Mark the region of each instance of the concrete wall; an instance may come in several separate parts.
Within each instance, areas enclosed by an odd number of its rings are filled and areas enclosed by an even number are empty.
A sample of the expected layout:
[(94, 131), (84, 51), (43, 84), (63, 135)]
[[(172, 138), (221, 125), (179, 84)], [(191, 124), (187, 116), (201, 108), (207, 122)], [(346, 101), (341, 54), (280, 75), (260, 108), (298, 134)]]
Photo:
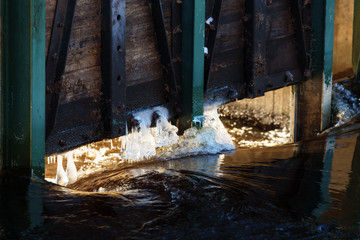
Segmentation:
[(354, 0), (335, 0), (334, 39), (333, 71), (334, 80), (346, 77), (353, 76), (352, 63), (352, 44), (353, 28), (354, 6)]

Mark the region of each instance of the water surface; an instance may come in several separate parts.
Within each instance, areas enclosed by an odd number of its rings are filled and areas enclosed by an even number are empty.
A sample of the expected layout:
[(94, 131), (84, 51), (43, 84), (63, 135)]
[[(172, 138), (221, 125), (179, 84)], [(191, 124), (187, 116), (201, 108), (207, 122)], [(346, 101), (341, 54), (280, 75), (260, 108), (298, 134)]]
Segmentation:
[(243, 148), (217, 155), (207, 155), (162, 161), (156, 161), (122, 165), (117, 168), (87, 176), (67, 188), (37, 180), (32, 180), (24, 173), (0, 172), (0, 239), (7, 239), (360, 239), (360, 122), (359, 118), (348, 124), (308, 141), (276, 147), (247, 149)]

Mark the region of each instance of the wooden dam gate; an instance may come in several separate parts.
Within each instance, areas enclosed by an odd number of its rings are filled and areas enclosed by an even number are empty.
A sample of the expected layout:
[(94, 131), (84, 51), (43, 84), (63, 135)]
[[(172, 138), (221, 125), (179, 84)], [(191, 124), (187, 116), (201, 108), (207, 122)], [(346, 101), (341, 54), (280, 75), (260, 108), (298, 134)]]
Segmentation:
[[(173, 118), (180, 118), (180, 125), (190, 125), (193, 116), (202, 115), (203, 101), (211, 102), (221, 99), (226, 102), (261, 96), (267, 91), (302, 82), (306, 80), (319, 82), (314, 90), (319, 90), (314, 108), (321, 108), (326, 90), (322, 87), (331, 85), (331, 69), (325, 69), (331, 59), (333, 23), (332, 18), (334, 0), (312, 2), (305, 0), (92, 0), (34, 0), (24, 5), (21, 0), (1, 1), (2, 18), (2, 138), (4, 166), (28, 166), (30, 157), (32, 167), (43, 171), (43, 155), (67, 150), (85, 143), (124, 135), (132, 123), (132, 113), (145, 108), (160, 106), (167, 107)], [(24, 47), (22, 55), (13, 52), (20, 46)], [(312, 104), (305, 99), (303, 109)], [(28, 79), (28, 86), (22, 87), (24, 79)], [(27, 147), (19, 151), (18, 145)], [(325, 113), (321, 112), (320, 121)]]
[[(48, 49), (46, 67), (47, 113), (47, 153), (59, 151), (87, 142), (124, 135), (126, 131), (126, 122), (131, 119), (131, 112), (158, 105), (165, 105), (175, 118), (181, 115), (181, 99), (190, 89), (182, 88), (182, 1), (161, 0), (119, 0), (115, 1), (83, 0), (72, 1), (62, 0), (47, 0), (46, 19), (46, 32)], [(266, 91), (302, 81), (307, 61), (301, 14), (298, 1), (271, 1), (207, 0), (203, 22), (212, 18), (205, 26), (205, 46), (209, 50), (206, 55), (202, 49), (204, 60), (204, 89), (205, 97), (221, 94), (226, 100), (260, 96)]]

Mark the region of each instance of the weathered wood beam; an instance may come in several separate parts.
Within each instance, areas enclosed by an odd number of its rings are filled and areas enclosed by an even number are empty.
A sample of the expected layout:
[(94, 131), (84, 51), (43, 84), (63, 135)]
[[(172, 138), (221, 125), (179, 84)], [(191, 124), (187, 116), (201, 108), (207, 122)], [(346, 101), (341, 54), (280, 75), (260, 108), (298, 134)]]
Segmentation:
[(301, 70), (304, 72), (307, 65), (306, 49), (305, 46), (304, 31), (302, 21), (302, 17), (299, 0), (292, 0), (291, 3), (291, 10), (292, 12), (295, 29), (297, 47), (298, 55), (299, 62), (301, 66)]
[(204, 51), (205, 19), (205, 0), (190, 0), (188, 1), (182, 1), (182, 60), (182, 115), (180, 119), (180, 130), (192, 126), (202, 127), (204, 79)]
[(207, 87), (207, 86), (210, 80), (211, 74), (211, 68), (213, 60), (214, 53), (216, 40), (217, 33), (220, 19), (221, 15), (222, 0), (215, 0), (213, 7), (211, 16), (212, 20), (208, 25), (209, 27), (209, 31), (207, 41), (205, 44), (208, 50), (208, 53), (205, 60), (205, 72), (204, 79), (205, 81), (204, 86), (206, 91)]
[(260, 0), (256, 1), (246, 1), (245, 6), (246, 10), (246, 14), (248, 17), (246, 24), (246, 35), (245, 48), (246, 52), (245, 61), (245, 75), (248, 82), (248, 86), (249, 96), (255, 97), (264, 95), (264, 89), (266, 89), (266, 33), (267, 1), (265, 0)]
[(164, 85), (165, 94), (169, 102), (174, 106), (174, 110), (176, 110), (179, 103), (179, 99), (178, 95), (177, 84), (174, 67), (171, 56), (170, 51), (169, 42), (167, 36), (164, 20), (164, 16), (162, 6), (162, 0), (150, 0), (154, 25), (157, 41), (157, 45), (160, 52), (161, 58), (161, 62), (163, 66)]
[(177, 83), (179, 84), (181, 80), (181, 67), (182, 39), (182, 3), (177, 0), (172, 0), (171, 9), (171, 55), (173, 62), (176, 78), (179, 82)]
[(2, 24), (1, 28), (2, 48), (1, 62), (2, 66), (1, 77), (1, 96), (2, 100), (1, 119), (1, 140), (3, 168), (32, 169), (33, 173), (40, 177), (44, 177), (45, 151), (45, 0), (35, 0), (29, 1), (13, 0), (11, 1), (2, 1), (1, 6)]
[(46, 139), (48, 138), (54, 126), (56, 117), (61, 86), (61, 77), (64, 72), (65, 68), (69, 44), (72, 28), (76, 4), (77, 0), (58, 0), (56, 7), (55, 14), (47, 58), (46, 61)]
[(356, 78), (360, 80), (360, 13), (360, 2), (359, 0), (355, 0), (354, 3), (354, 12), (353, 31), (353, 43), (352, 60), (353, 70)]
[(311, 56), (310, 66), (311, 70), (311, 78), (300, 85), (299, 107), (298, 138), (303, 139), (309, 137), (324, 130), (329, 126), (331, 118), (331, 103), (332, 81), (333, 48), (334, 30), (334, 18), (335, 0), (324, 0), (320, 1), (312, 1), (312, 33), (310, 52)]
[(126, 47), (125, 43), (126, 33), (126, 0), (102, 0), (102, 32), (101, 55), (102, 81), (102, 86), (104, 102), (104, 107), (103, 118), (107, 137), (113, 138), (126, 134), (126, 117), (127, 113), (126, 108), (126, 70), (125, 65)]

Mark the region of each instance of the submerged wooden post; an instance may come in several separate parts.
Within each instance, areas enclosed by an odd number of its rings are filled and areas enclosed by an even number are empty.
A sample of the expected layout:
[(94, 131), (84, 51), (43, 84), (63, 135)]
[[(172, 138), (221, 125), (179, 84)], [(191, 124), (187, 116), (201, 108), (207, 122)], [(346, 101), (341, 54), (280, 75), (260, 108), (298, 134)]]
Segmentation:
[(311, 58), (310, 62), (311, 74), (311, 78), (300, 85), (299, 108), (298, 137), (301, 139), (311, 136), (322, 131), (328, 127), (330, 123), (331, 113), (332, 72), (333, 56), (334, 22), (334, 18), (335, 0), (322, 0), (320, 1), (312, 1), (312, 23)]
[(360, 80), (360, 13), (360, 2), (359, 0), (355, 0), (354, 3), (354, 11), (353, 30), (353, 41), (352, 60), (353, 70), (356, 78)]
[(2, 27), (2, 46), (1, 96), (2, 100), (1, 119), (1, 140), (3, 168), (31, 169), (38, 176), (44, 176), (45, 140), (45, 0), (33, 0), (27, 1), (17, 0), (1, 1)]
[(180, 119), (180, 129), (185, 129), (191, 126), (201, 127), (203, 122), (203, 102), (204, 80), (204, 53), (205, 31), (205, 0), (189, 0), (185, 1), (181, 1), (183, 5), (182, 10), (182, 115)]

